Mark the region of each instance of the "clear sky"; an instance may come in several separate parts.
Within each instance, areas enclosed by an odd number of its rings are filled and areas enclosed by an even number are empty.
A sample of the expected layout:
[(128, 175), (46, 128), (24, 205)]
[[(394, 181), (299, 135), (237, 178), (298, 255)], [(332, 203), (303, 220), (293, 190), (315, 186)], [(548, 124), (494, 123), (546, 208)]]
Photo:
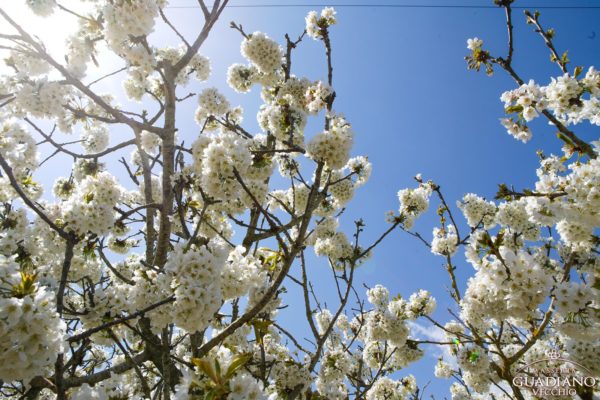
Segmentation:
[[(499, 97), (503, 91), (514, 88), (516, 84), (499, 69), (493, 77), (468, 71), (463, 57), (468, 54), (466, 39), (477, 36), (485, 41), (484, 47), (494, 55), (506, 55), (506, 29), (503, 10), (498, 9), (336, 7), (339, 23), (331, 29), (336, 100), (334, 110), (344, 113), (353, 126), (356, 134), (353, 155), (367, 155), (374, 166), (369, 183), (360, 189), (341, 221), (349, 233), (355, 219), (362, 217), (366, 223), (365, 239), (369, 243), (387, 228), (383, 212), (398, 208), (397, 190), (416, 186), (412, 176), (418, 173), (440, 184), (447, 200), (452, 204), (470, 191), (492, 199), (498, 183), (513, 184), (516, 188), (531, 187), (535, 181), (536, 149), (558, 153), (561, 146), (552, 129), (540, 119), (532, 125), (534, 137), (526, 146), (509, 136), (499, 122), (504, 113)], [(226, 10), (201, 52), (212, 59), (213, 73), (209, 82), (227, 94), (232, 104), (241, 104), (246, 110), (245, 124), (250, 132), (258, 132), (255, 115), (259, 105), (259, 92), (256, 87), (249, 95), (238, 95), (226, 86), (226, 69), (232, 62), (245, 62), (239, 53), (240, 34), (227, 27), (231, 20), (241, 23), (248, 32), (260, 30), (284, 44), (284, 33), (296, 38), (304, 28), (304, 15), (314, 7), (230, 8)], [(444, 322), (450, 319), (446, 308), (451, 305), (444, 288), (448, 284), (442, 258), (433, 255), (415, 239), (399, 231), (394, 233), (380, 246), (371, 260), (357, 271), (357, 282), (371, 286), (382, 282), (392, 293), (407, 296), (421, 288), (431, 291), (438, 300), (437, 318)], [(540, 18), (544, 26), (557, 29), (555, 43), (560, 53), (568, 48), (572, 71), (575, 65), (600, 65), (600, 9), (544, 9)], [(549, 61), (549, 54), (542, 41), (525, 22), (522, 10), (515, 10), (515, 68), (525, 80), (533, 79), (544, 85), (561, 71)], [(326, 79), (326, 67), (321, 44), (306, 38), (293, 56), (294, 74), (312, 79)], [(433, 367), (440, 352), (433, 348), (431, 354), (405, 370), (417, 377), (419, 386), (431, 381), (426, 393), (441, 398), (446, 395), (449, 382), (433, 377)], [(202, 19), (200, 9), (175, 7), (196, 5), (196, 0), (171, 0), (167, 14), (189, 38), (201, 27)], [(328, 299), (334, 293), (328, 268), (321, 262), (308, 266), (318, 294)], [(180, 136), (189, 143), (199, 130), (193, 120), (194, 100), (179, 112)], [(377, 4), (436, 4), (493, 5), (491, 0), (381, 1)], [(516, 1), (515, 6), (556, 5), (600, 5), (598, 1), (572, 0)], [(427, 240), (437, 221), (434, 208), (415, 225)], [(258, 4), (322, 3), (318, 1), (256, 0), (232, 0), (231, 5)], [(473, 271), (460, 255), (456, 257), (457, 272), (462, 288)], [(298, 332), (304, 330), (292, 308), (282, 311), (283, 325), (293, 325)], [(172, 42), (172, 37), (159, 30), (153, 37), (153, 45), (160, 46)], [(586, 140), (595, 139), (588, 124), (576, 127), (576, 132)], [(49, 38), (62, 30), (56, 24), (42, 28)], [(49, 180), (56, 168), (39, 171), (38, 180)], [(367, 4), (376, 2), (347, 0), (343, 4)], [(202, 87), (194, 83), (190, 90), (199, 91)], [(14, 0), (0, 0), (3, 7)], [(112, 91), (120, 87), (103, 88)]]

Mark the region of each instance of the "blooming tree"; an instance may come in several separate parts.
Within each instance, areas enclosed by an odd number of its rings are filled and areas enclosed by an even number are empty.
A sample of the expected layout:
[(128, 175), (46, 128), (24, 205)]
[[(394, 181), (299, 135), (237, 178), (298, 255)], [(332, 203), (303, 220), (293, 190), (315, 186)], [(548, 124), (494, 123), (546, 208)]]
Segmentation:
[[(352, 233), (338, 229), (343, 208), (369, 177), (372, 168), (365, 156), (351, 157), (354, 131), (345, 117), (334, 110), (331, 28), (337, 21), (332, 8), (307, 14), (305, 30), (297, 37), (285, 36), (282, 45), (261, 32), (250, 32), (231, 22), (241, 39), (241, 53), (249, 63), (231, 65), (226, 82), (240, 94), (259, 87), (263, 103), (256, 115), (262, 132), (254, 134), (242, 127), (243, 109), (233, 106), (221, 92), (204, 84), (211, 72), (209, 59), (201, 54), (202, 46), (228, 1), (198, 2), (204, 23), (194, 39), (186, 38), (164, 12), (167, 0), (98, 0), (83, 15), (53, 0), (26, 0), (33, 12), (44, 17), (66, 11), (79, 19), (79, 28), (67, 41), (67, 56), (59, 61), (4, 9), (0, 47), (13, 73), (0, 77), (0, 229), (0, 333), (2, 398), (112, 399), (410, 399), (423, 395), (414, 378), (399, 371), (422, 356), (424, 342), (410, 332), (411, 322), (422, 318), (445, 332), (451, 359), (440, 359), (434, 374), (456, 380), (451, 389), (453, 399), (501, 397), (523, 399), (531, 395), (514, 383), (515, 371), (550, 348), (560, 348), (588, 372), (599, 373), (598, 239), (594, 234), (600, 223), (600, 166), (596, 158), (600, 142), (587, 143), (570, 129), (582, 120), (600, 125), (600, 74), (594, 68), (567, 70), (567, 55), (559, 56), (552, 42), (553, 31), (542, 28), (538, 14), (526, 14), (551, 51), (563, 74), (546, 86), (524, 82), (513, 68), (512, 0), (495, 1), (506, 11), (509, 40), (508, 57), (493, 57), (478, 38), (469, 40), (469, 68), (505, 69), (520, 86), (502, 96), (508, 117), (502, 121), (511, 135), (525, 142), (532, 136), (527, 123), (537, 117), (549, 118), (564, 143), (562, 155), (542, 155), (535, 188), (519, 191), (501, 184), (495, 203), (469, 193), (458, 204), (470, 229), (465, 233), (437, 184), (417, 176), (418, 187), (399, 190), (400, 209), (386, 216), (391, 226), (370, 244), (363, 241), (364, 222), (358, 220)], [(431, 318), (436, 302), (426, 290), (393, 298), (384, 286), (376, 285), (364, 294), (355, 286), (355, 272), (382, 240), (398, 228), (413, 235), (445, 260), (456, 308), (451, 321), (439, 322)], [(310, 38), (323, 47), (327, 65), (323, 81), (293, 75), (294, 50)], [(309, 341), (299, 340), (294, 330), (280, 324), (279, 309), (288, 303), (285, 286), (298, 285)], [(338, 302), (324, 305), (315, 294), (310, 278), (316, 273), (307, 260), (309, 250), (327, 263)], [(428, 210), (432, 196), (439, 200), (440, 227), (434, 228), (431, 242), (413, 229), (414, 220)], [(99, 93), (94, 85), (124, 75), (123, 92), (138, 105), (126, 110), (111, 94)], [(64, 160), (64, 175), (47, 188), (36, 180), (36, 170), (53, 157)], [(455, 276), (455, 259), (460, 246), (475, 271), (462, 292)], [(148, 36), (162, 23), (182, 41), (180, 47), (160, 47)], [(88, 68), (111, 56), (125, 67), (93, 77)], [(193, 119), (198, 125), (191, 144), (180, 138), (178, 129)], [(580, 384), (575, 390), (582, 399), (592, 398), (595, 388)], [(194, 117), (182, 112), (181, 103), (198, 101)], [(322, 129), (309, 132), (307, 121), (322, 118)]]
[[(510, 135), (526, 143), (533, 135), (527, 123), (538, 117), (547, 118), (563, 145), (561, 155), (538, 153), (540, 163), (534, 188), (519, 190), (500, 183), (495, 203), (473, 194), (467, 194), (457, 205), (465, 216), (470, 229), (461, 235), (451, 211), (437, 186), (431, 187), (440, 200), (440, 228), (435, 228), (430, 246), (433, 253), (444, 257), (452, 286), (452, 296), (459, 311), (454, 320), (442, 325), (434, 321), (447, 335), (454, 361), (440, 359), (435, 372), (436, 376), (457, 379), (451, 388), (453, 399), (488, 398), (490, 390), (497, 393), (497, 397), (524, 399), (532, 395), (519, 384), (516, 374), (528, 365), (542, 359), (549, 350), (560, 351), (578, 366), (577, 375), (597, 377), (600, 373), (599, 267), (598, 252), (599, 238), (595, 234), (600, 223), (600, 165), (597, 159), (600, 141), (585, 142), (571, 127), (586, 120), (593, 125), (600, 125), (600, 74), (592, 65), (582, 77), (585, 68), (577, 66), (569, 73), (567, 51), (560, 55), (553, 43), (554, 30), (542, 27), (539, 13), (525, 12), (526, 22), (534, 26), (546, 45), (561, 74), (545, 86), (523, 79), (513, 67), (514, 42), (511, 0), (495, 0), (496, 4), (505, 10), (508, 39), (507, 57), (495, 57), (483, 48), (483, 41), (477, 38), (467, 40), (471, 54), (466, 57), (470, 70), (484, 68), (490, 76), (496, 66), (506, 71), (520, 87), (501, 95), (508, 117), (500, 120)], [(464, 247), (466, 260), (476, 269), (464, 292), (460, 291), (454, 275), (454, 256), (460, 247)], [(572, 384), (571, 396), (590, 400), (598, 390), (597, 379), (585, 384)]]

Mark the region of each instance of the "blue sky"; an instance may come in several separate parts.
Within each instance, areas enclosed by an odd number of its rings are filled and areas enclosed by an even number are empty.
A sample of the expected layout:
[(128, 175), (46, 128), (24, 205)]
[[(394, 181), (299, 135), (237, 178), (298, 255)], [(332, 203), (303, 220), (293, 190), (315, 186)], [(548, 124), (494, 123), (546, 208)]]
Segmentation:
[[(514, 88), (516, 84), (500, 70), (492, 77), (466, 70), (466, 39), (476, 36), (485, 40), (484, 47), (494, 55), (506, 55), (506, 30), (503, 10), (492, 9), (336, 7), (339, 23), (331, 29), (333, 51), (334, 85), (337, 95), (334, 110), (344, 113), (356, 132), (353, 155), (367, 155), (374, 166), (369, 183), (360, 189), (341, 220), (349, 233), (355, 219), (363, 218), (367, 225), (364, 238), (368, 244), (387, 228), (383, 212), (398, 208), (397, 190), (416, 186), (412, 176), (419, 173), (441, 185), (446, 198), (452, 204), (470, 191), (492, 199), (498, 183), (514, 184), (516, 188), (531, 187), (535, 181), (536, 149), (543, 149), (546, 153), (559, 152), (560, 146), (552, 128), (541, 121), (533, 124), (534, 138), (526, 146), (509, 136), (499, 122), (504, 110), (498, 96), (504, 91)], [(201, 52), (211, 58), (213, 71), (209, 84), (221, 88), (233, 104), (241, 104), (246, 112), (245, 125), (250, 132), (258, 132), (255, 115), (259, 105), (259, 92), (256, 87), (249, 95), (238, 95), (226, 86), (226, 69), (233, 62), (245, 62), (239, 53), (240, 35), (228, 27), (231, 20), (241, 23), (249, 33), (259, 29), (283, 44), (285, 32), (295, 37), (303, 31), (306, 12), (319, 7), (287, 7), (283, 8), (230, 8), (226, 10)], [(443, 322), (450, 319), (446, 309), (450, 304), (444, 287), (448, 284), (442, 258), (434, 256), (415, 239), (399, 231), (392, 234), (378, 249), (371, 260), (357, 271), (357, 285), (383, 283), (395, 294), (406, 296), (421, 288), (431, 291), (438, 300), (437, 318)], [(554, 27), (557, 32), (555, 43), (560, 52), (568, 49), (572, 64), (586, 67), (600, 64), (600, 10), (543, 9), (541, 20), (545, 27)], [(514, 67), (521, 76), (544, 84), (561, 72), (549, 60), (549, 54), (542, 41), (524, 21), (522, 10), (514, 10), (515, 39)], [(293, 56), (294, 74), (311, 78), (326, 80), (326, 66), (321, 44), (306, 37)], [(420, 386), (432, 380), (427, 392), (441, 398), (447, 394), (448, 382), (433, 378), (434, 357), (428, 355), (405, 371), (416, 375)], [(201, 10), (192, 8), (169, 8), (166, 13), (189, 38), (202, 26)], [(308, 266), (318, 294), (326, 298), (334, 291), (327, 266), (320, 262)], [(196, 102), (191, 101), (179, 111), (180, 136), (188, 143), (197, 135), (198, 129), (192, 118)], [(428, 240), (436, 223), (435, 206), (415, 226)], [(515, 5), (600, 5), (597, 1), (517, 1)], [(492, 0), (435, 0), (409, 3), (434, 4), (491, 5)], [(283, 325), (290, 324), (299, 332), (306, 328), (299, 324), (293, 306), (282, 312)], [(472, 269), (459, 255), (456, 259), (458, 277), (463, 287)], [(153, 36), (156, 47), (172, 43), (172, 36), (159, 29)], [(48, 181), (60, 166), (58, 161), (37, 174), (39, 180)], [(589, 124), (576, 127), (577, 134), (588, 140), (593, 138)], [(171, 0), (171, 6), (194, 6), (194, 0)], [(259, 2), (232, 0), (231, 4), (250, 4)], [(198, 92), (203, 86), (194, 83), (190, 90)], [(118, 84), (103, 88), (112, 91), (119, 88)], [(404, 4), (383, 0), (378, 4)], [(345, 4), (370, 2), (346, 0)]]

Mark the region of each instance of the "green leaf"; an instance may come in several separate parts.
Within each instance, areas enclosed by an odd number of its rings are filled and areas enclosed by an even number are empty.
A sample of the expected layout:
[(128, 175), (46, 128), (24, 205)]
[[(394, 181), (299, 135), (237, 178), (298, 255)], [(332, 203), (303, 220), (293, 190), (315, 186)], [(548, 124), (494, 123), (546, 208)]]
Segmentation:
[(207, 400), (213, 400), (215, 399), (217, 394), (216, 392), (217, 391), (213, 389), (207, 393), (206, 394), (204, 399)]
[(215, 383), (218, 383), (219, 380), (215, 372), (212, 367), (211, 363), (207, 360), (206, 359), (192, 358), (192, 363), (196, 366), (207, 376)]
[(31, 274), (24, 272), (20, 272), (21, 277), (21, 281), (16, 285), (12, 286), (11, 291), (12, 296), (19, 298), (24, 297), (35, 292), (35, 281), (37, 277), (37, 273), (35, 274)]
[(90, 193), (86, 193), (83, 197), (84, 202), (86, 203), (90, 203), (94, 198), (94, 193), (92, 192), (88, 192)]
[(200, 202), (195, 200), (192, 200), (187, 203), (188, 206), (194, 209), (201, 209), (202, 206)]
[(498, 190), (495, 196), (495, 199), (509, 199), (511, 198), (509, 189), (507, 185), (503, 183), (498, 185)]
[(513, 105), (505, 108), (505, 112), (506, 114), (517, 113), (521, 113), (523, 110), (523, 106), (521, 105)]
[(31, 175), (30, 175), (23, 179), (22, 180), (22, 185), (26, 187), (37, 184), (33, 181), (33, 180)]
[(221, 367), (219, 362), (218, 359), (215, 359), (214, 361), (215, 371), (216, 379), (217, 377), (216, 384), (217, 382), (220, 386), (222, 384)]
[(494, 246), (495, 248), (499, 248), (502, 244), (504, 239), (505, 233), (502, 229), (501, 231), (499, 231), (494, 242)]
[(268, 333), (269, 326), (273, 323), (273, 321), (267, 320), (263, 320), (255, 319), (250, 322), (250, 326), (251, 324), (253, 326), (257, 342), (262, 345), (262, 340), (264, 336)]
[(564, 66), (565, 65), (570, 62), (569, 58), (568, 57), (568, 50), (564, 52), (561, 57), (561, 62)]
[(493, 245), (493, 243), (490, 236), (488, 232), (484, 232), (481, 237), (478, 241), (479, 244), (485, 247), (490, 247), (490, 249)]
[(476, 363), (479, 358), (479, 352), (475, 351), (472, 351), (469, 355), (469, 361), (472, 363)]
[(225, 377), (228, 381), (235, 373), (252, 359), (252, 355), (248, 353), (244, 354), (240, 354), (235, 356), (229, 366), (225, 374)]
[(278, 262), (280, 262), (283, 258), (283, 256), (281, 252), (277, 251), (267, 248), (260, 248), (265, 252), (267, 252), (271, 254), (262, 258), (263, 265), (267, 267), (269, 271), (273, 271), (276, 269)]
[(557, 132), (557, 137), (568, 145), (572, 147), (574, 147), (573, 143), (570, 138), (569, 138), (564, 134), (561, 132)]

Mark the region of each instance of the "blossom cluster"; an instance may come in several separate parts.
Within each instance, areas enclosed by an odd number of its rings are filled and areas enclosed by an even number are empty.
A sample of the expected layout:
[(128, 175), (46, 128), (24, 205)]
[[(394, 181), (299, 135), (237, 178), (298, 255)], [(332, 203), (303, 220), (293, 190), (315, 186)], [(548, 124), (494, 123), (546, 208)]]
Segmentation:
[(53, 370), (58, 354), (64, 351), (66, 325), (56, 312), (53, 293), (35, 282), (35, 276), (22, 271), (14, 259), (1, 256), (0, 264), (0, 283), (3, 295), (0, 299), (0, 350), (3, 355), (3, 362), (0, 366), (0, 379), (8, 382), (18, 380), (28, 382), (36, 376), (45, 374)]
[(312, 38), (316, 40), (321, 39), (323, 34), (323, 30), (325, 30), (330, 26), (334, 25), (337, 21), (335, 16), (336, 12), (333, 8), (327, 7), (321, 11), (320, 15), (315, 11), (309, 12), (305, 19), (306, 21), (306, 31), (308, 35)]
[[(367, 291), (368, 301), (375, 307), (370, 311), (366, 311), (350, 320), (344, 315), (338, 316), (336, 321), (329, 310), (322, 310), (316, 317), (318, 329), (322, 333), (335, 326), (326, 344), (326, 349), (316, 381), (316, 386), (320, 395), (333, 399), (347, 398), (347, 389), (343, 382), (349, 376), (355, 376), (369, 368), (375, 371), (387, 371), (391, 374), (422, 357), (422, 352), (410, 338), (409, 322), (423, 316), (431, 314), (435, 307), (435, 301), (428, 292), (423, 291), (413, 294), (407, 301), (398, 296), (390, 301), (388, 288), (378, 285)], [(398, 380), (387, 377), (377, 379), (366, 393), (368, 399), (392, 398), (397, 399), (407, 399), (416, 391), (417, 387), (414, 377), (408, 376)], [(363, 343), (358, 347), (363, 350), (349, 353), (343, 350), (357, 340)]]
[[(537, 173), (538, 179), (533, 190), (524, 190), (521, 194), (501, 185), (497, 198), (503, 201), (492, 202), (469, 192), (457, 204), (472, 231), (465, 238), (459, 237), (454, 222), (442, 228), (434, 228), (430, 251), (437, 255), (452, 257), (464, 242), (466, 259), (475, 268), (475, 274), (468, 281), (463, 296), (457, 299), (462, 325), (443, 327), (451, 340), (457, 343), (452, 352), (458, 369), (442, 359), (436, 366), (436, 376), (448, 378), (460, 373), (460, 378), (468, 388), (482, 396), (490, 390), (490, 385), (503, 380), (492, 367), (492, 363), (502, 364), (503, 360), (496, 356), (500, 350), (505, 354), (514, 354), (522, 347), (514, 343), (504, 346), (461, 343), (470, 333), (485, 332), (494, 335), (507, 335), (500, 327), (504, 324), (527, 329), (531, 321), (545, 315), (552, 324), (552, 330), (536, 343), (514, 367), (538, 360), (540, 356), (535, 349), (560, 346), (574, 359), (590, 365), (598, 361), (591, 349), (598, 344), (597, 328), (600, 324), (595, 310), (599, 293), (596, 286), (598, 258), (594, 253), (595, 244), (594, 233), (600, 223), (598, 216), (599, 168), (597, 158), (569, 163), (570, 151), (566, 148), (564, 156), (542, 156)], [(464, 387), (453, 386), (451, 390), (454, 399), (466, 398)], [(550, 298), (554, 305), (549, 309), (544, 308)], [(571, 270), (575, 270), (580, 278), (572, 278)], [(593, 142), (594, 151), (600, 150), (597, 142)], [(588, 349), (584, 356), (581, 349)]]
[(349, 154), (353, 141), (353, 133), (350, 126), (342, 116), (331, 117), (329, 129), (314, 136), (312, 140), (307, 145), (308, 155), (313, 159), (325, 163), (330, 169), (338, 169), (343, 167), (349, 160)]
[(542, 111), (547, 110), (553, 114), (560, 122), (566, 126), (577, 124), (587, 120), (594, 125), (600, 125), (600, 74), (592, 65), (584, 76), (580, 78), (566, 74), (552, 79), (548, 85), (542, 86), (532, 80), (516, 89), (502, 93), (501, 99), (504, 103), (506, 112), (515, 116), (502, 119), (502, 124), (506, 127), (509, 134), (522, 141), (526, 142), (531, 139), (532, 135), (527, 123), (538, 117)]
[(403, 189), (398, 192), (398, 196), (400, 203), (400, 209), (399, 207), (400, 216), (405, 227), (409, 230), (413, 225), (415, 220), (429, 208), (429, 199), (432, 192), (431, 184), (425, 183), (414, 189)]

